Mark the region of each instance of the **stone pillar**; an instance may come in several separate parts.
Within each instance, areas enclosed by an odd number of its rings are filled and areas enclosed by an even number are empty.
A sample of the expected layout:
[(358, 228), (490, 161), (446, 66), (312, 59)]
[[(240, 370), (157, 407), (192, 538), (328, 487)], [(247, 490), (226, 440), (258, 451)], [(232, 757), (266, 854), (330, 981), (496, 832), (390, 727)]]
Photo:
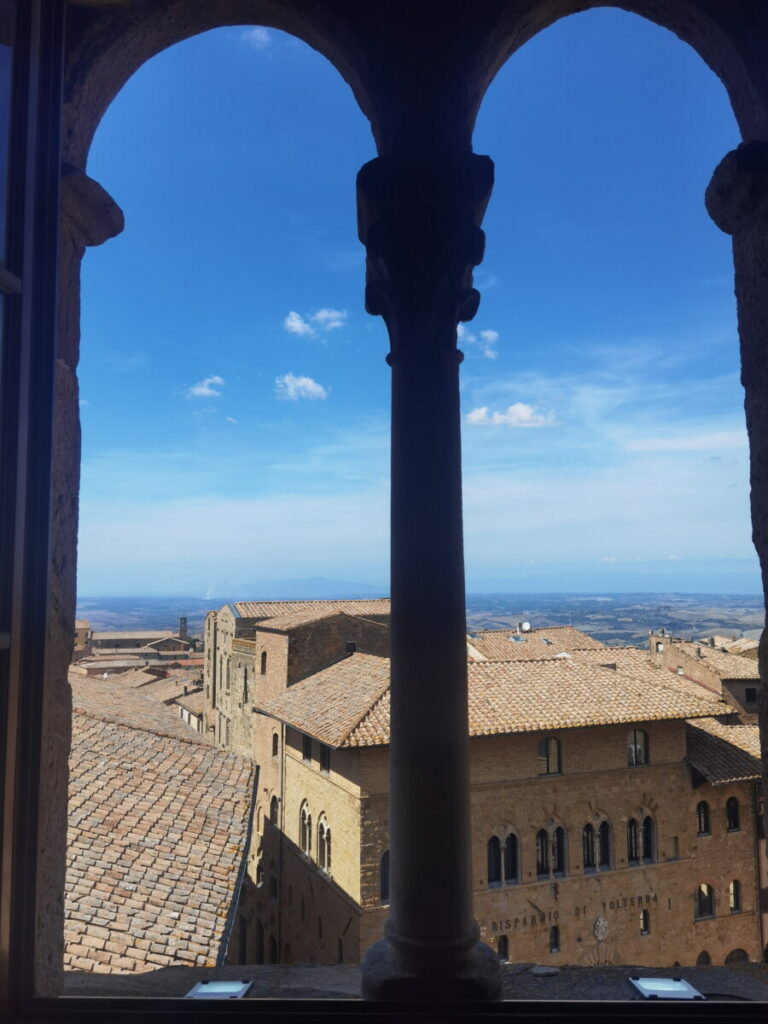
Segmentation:
[[(749, 436), (752, 536), (760, 562), (764, 595), (768, 593), (768, 141), (756, 140), (740, 146), (726, 155), (716, 169), (706, 191), (706, 208), (718, 227), (732, 236), (738, 323), (741, 355), (741, 380), (745, 390), (746, 423)], [(759, 661), (762, 684), (759, 696), (759, 715), (762, 752), (768, 751), (768, 703), (765, 686), (768, 675), (768, 630), (764, 630), (760, 641)], [(763, 761), (765, 774), (766, 764), (764, 752)]]
[(392, 387), (390, 861), (390, 914), (383, 938), (368, 951), (363, 968), (364, 998), (441, 1001), (497, 998), (501, 994), (498, 956), (480, 941), (472, 910), (466, 640), (462, 523), (458, 368), (462, 357), (456, 346), (456, 324), (474, 317), (480, 297), (472, 287), (471, 268), (483, 260), (484, 236), (479, 226), (492, 188), (493, 166), (489, 158), (467, 154), (442, 164), (377, 158), (364, 166), (358, 177), (359, 232), (367, 251), (366, 311), (385, 318), (391, 341)]
[(57, 352), (54, 387), (49, 595), (46, 629), (46, 655), (42, 713), (41, 778), (46, 780), (39, 797), (37, 924), (35, 983), (38, 996), (60, 995), (63, 957), (63, 903), (67, 830), (68, 762), (71, 734), (71, 693), (66, 679), (74, 642), (80, 455), (79, 397), (76, 373), (80, 333), (80, 264), (86, 246), (99, 244), (123, 230), (123, 216), (116, 204), (97, 183), (75, 168), (65, 167), (61, 178), (59, 227)]

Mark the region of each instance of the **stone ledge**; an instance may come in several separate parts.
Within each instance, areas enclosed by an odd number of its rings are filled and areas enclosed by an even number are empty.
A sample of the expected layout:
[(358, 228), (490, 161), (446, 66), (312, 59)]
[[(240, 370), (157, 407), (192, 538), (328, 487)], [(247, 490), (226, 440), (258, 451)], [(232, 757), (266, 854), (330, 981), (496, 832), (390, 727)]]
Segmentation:
[[(217, 968), (191, 968), (173, 966), (146, 973), (102, 974), (66, 971), (64, 975), (64, 996), (149, 997), (182, 997), (198, 980), (241, 979), (253, 981), (250, 997), (265, 999), (360, 999), (361, 968), (354, 965), (249, 965)], [(562, 967), (555, 976), (538, 976), (531, 973), (533, 963), (502, 965), (504, 1000), (580, 1000), (625, 1001), (634, 997), (627, 979), (631, 975), (662, 977), (682, 977), (702, 993), (768, 1002), (768, 966), (761, 964), (704, 967), (654, 968), (626, 966)]]

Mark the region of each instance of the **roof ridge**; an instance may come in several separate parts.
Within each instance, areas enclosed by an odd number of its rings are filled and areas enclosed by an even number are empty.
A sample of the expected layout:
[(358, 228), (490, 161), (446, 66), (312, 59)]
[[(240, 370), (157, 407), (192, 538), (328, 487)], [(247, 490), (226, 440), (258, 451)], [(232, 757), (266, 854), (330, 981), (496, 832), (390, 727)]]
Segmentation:
[[(347, 743), (355, 731), (361, 726), (365, 719), (369, 716), (380, 703), (391, 687), (391, 678), (387, 678), (383, 688), (375, 698), (359, 717), (353, 726), (347, 730), (346, 736), (344, 737), (341, 745)], [(389, 746), (391, 742), (391, 735), (386, 745)]]

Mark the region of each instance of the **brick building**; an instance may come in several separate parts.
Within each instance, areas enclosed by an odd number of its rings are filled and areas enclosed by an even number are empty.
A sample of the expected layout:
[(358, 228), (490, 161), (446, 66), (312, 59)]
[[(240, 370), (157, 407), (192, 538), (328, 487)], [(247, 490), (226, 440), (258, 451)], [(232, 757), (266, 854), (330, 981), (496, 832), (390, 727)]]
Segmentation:
[(701, 686), (719, 694), (732, 703), (745, 715), (757, 715), (760, 678), (757, 660), (717, 645), (715, 636), (709, 643), (682, 640), (662, 633), (649, 635), (650, 658), (654, 664), (694, 681)]
[[(647, 653), (634, 648), (606, 648), (577, 630), (526, 630), (524, 644), (516, 631), (479, 631), (468, 636), (473, 889), (474, 911), (484, 938), (504, 957), (555, 964), (627, 963), (654, 966), (762, 958), (765, 923), (759, 915), (756, 816), (759, 761), (749, 749), (757, 743), (757, 729), (741, 725), (738, 742), (730, 740), (734, 711), (720, 693), (651, 665)], [(389, 660), (379, 651), (364, 650), (364, 636), (379, 637), (362, 619), (357, 649), (341, 648), (352, 626), (344, 612), (312, 609), (302, 615), (260, 620), (247, 640), (232, 638), (231, 617), (223, 632), (231, 684), (218, 699), (213, 724), (219, 745), (253, 753), (261, 770), (249, 879), (240, 906), (237, 941), (246, 962), (357, 962), (382, 932), (389, 908)], [(308, 671), (324, 658), (311, 650), (311, 632), (322, 627), (328, 667)], [(258, 680), (240, 708), (246, 665)], [(706, 742), (719, 744), (721, 768), (709, 764)], [(709, 809), (709, 832), (701, 831), (701, 804)], [(266, 679), (257, 675), (262, 654), (267, 653)], [(304, 654), (291, 661), (291, 645)], [(215, 715), (232, 716), (221, 727)]]

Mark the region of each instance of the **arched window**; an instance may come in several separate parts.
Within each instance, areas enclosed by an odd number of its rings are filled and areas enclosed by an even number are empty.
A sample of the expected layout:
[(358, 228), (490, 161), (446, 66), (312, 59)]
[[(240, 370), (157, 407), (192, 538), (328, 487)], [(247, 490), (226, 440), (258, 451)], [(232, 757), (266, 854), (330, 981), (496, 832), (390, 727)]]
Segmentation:
[(263, 651), (261, 654), (260, 670), (262, 675), (265, 675), (267, 671), (267, 652)]
[(736, 797), (730, 797), (726, 803), (726, 825), (728, 831), (736, 831), (740, 829), (740, 813), (739, 802)]
[(552, 865), (554, 874), (565, 874), (566, 870), (566, 863), (565, 832), (564, 828), (558, 826), (554, 832), (552, 843)]
[(511, 833), (506, 838), (504, 851), (505, 855), (504, 860), (504, 879), (505, 883), (510, 884), (519, 881), (520, 876), (519, 871), (519, 846), (517, 836)]
[(273, 936), (271, 936), (269, 942), (269, 951), (270, 963), (278, 963), (278, 947), (276, 938)]
[(318, 864), (322, 870), (330, 871), (331, 863), (331, 831), (326, 820), (321, 816), (318, 826), (318, 837), (317, 854)]
[(650, 911), (646, 909), (640, 910), (640, 935), (650, 935)]
[(508, 961), (509, 956), (508, 945), (508, 937), (505, 935), (501, 935), (497, 941), (498, 956), (501, 961)]
[(302, 852), (309, 855), (311, 852), (311, 830), (312, 826), (311, 817), (306, 803), (301, 806), (299, 827), (300, 839), (300, 848)]
[(279, 747), (279, 738), (277, 733), (275, 732), (272, 737), (272, 756), (275, 757), (278, 755)]
[(270, 803), (270, 820), (272, 824), (277, 825), (279, 817), (279, 802), (277, 796), (272, 796)]
[(639, 839), (637, 822), (634, 818), (630, 818), (627, 824), (627, 859), (630, 864), (638, 863), (640, 858), (639, 853)]
[(714, 916), (714, 891), (712, 887), (706, 883), (702, 883), (697, 888), (695, 895), (695, 918), (706, 918)]
[(553, 737), (547, 737), (540, 741), (538, 747), (538, 774), (542, 775), (561, 774), (561, 745), (559, 740)]
[(653, 821), (650, 816), (646, 816), (643, 820), (642, 824), (641, 841), (641, 853), (643, 861), (647, 863), (655, 861), (655, 830)]
[(585, 871), (593, 870), (596, 866), (595, 849), (595, 832), (592, 824), (587, 824), (584, 828), (582, 834), (582, 844), (583, 850), (582, 854), (583, 860), (583, 866)]
[(536, 840), (536, 849), (537, 875), (540, 877), (548, 876), (550, 872), (549, 849), (549, 839), (546, 830), (542, 829), (537, 833)]
[(598, 866), (602, 869), (611, 868), (611, 829), (608, 821), (603, 821), (599, 827), (597, 836), (598, 842)]
[(732, 880), (729, 885), (729, 908), (732, 913), (741, 912), (741, 883), (737, 880)]
[(725, 964), (728, 965), (744, 963), (749, 963), (749, 958), (748, 954), (743, 948), (738, 948), (731, 951), (725, 958)]
[(696, 966), (707, 966), (711, 965), (712, 960), (710, 954), (706, 951), (702, 951), (698, 956), (696, 962)]
[(711, 834), (710, 813), (709, 804), (705, 801), (700, 801), (697, 805), (696, 811), (697, 817), (697, 835), (701, 836)]
[(560, 935), (559, 926), (555, 925), (550, 928), (550, 942), (549, 947), (552, 954), (560, 951)]
[(628, 766), (637, 766), (649, 764), (648, 753), (648, 735), (646, 731), (641, 729), (634, 729), (629, 732), (627, 743), (627, 758)]
[(380, 866), (380, 901), (387, 904), (389, 900), (389, 869), (390, 853), (387, 849), (381, 857)]
[(499, 837), (494, 835), (489, 840), (487, 844), (487, 860), (488, 882), (488, 886), (500, 885), (502, 880), (501, 849)]

